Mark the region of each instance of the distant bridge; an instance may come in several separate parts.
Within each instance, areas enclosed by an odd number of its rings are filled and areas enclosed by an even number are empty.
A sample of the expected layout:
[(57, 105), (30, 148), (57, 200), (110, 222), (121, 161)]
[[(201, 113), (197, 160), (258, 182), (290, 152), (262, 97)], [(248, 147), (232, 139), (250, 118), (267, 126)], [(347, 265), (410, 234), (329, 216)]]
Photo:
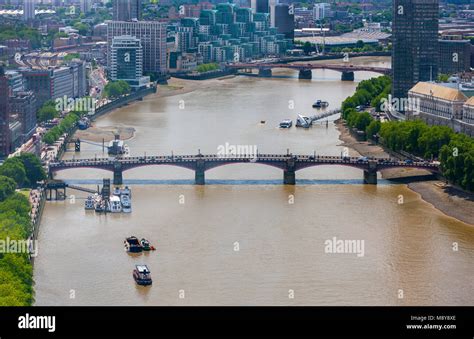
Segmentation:
[(291, 64), (279, 63), (232, 63), (225, 66), (230, 69), (234, 69), (238, 70), (241, 69), (245, 70), (258, 69), (260, 77), (271, 77), (273, 68), (284, 68), (298, 70), (300, 79), (312, 79), (312, 69), (328, 69), (338, 71), (342, 73), (341, 80), (346, 81), (354, 81), (354, 72), (359, 71), (375, 72), (386, 75), (391, 74), (391, 68), (377, 67), (347, 64), (318, 64), (310, 63), (306, 64), (298, 63)]
[(196, 155), (166, 156), (154, 156), (111, 158), (101, 158), (66, 160), (49, 163), (48, 168), (49, 177), (52, 178), (55, 172), (73, 168), (94, 168), (106, 170), (113, 172), (113, 183), (120, 186), (123, 182), (123, 171), (143, 166), (162, 165), (168, 165), (186, 168), (195, 171), (195, 185), (205, 185), (205, 171), (224, 165), (240, 163), (251, 163), (267, 165), (283, 170), (283, 184), (294, 185), (296, 177), (295, 172), (305, 168), (323, 165), (337, 165), (348, 166), (361, 169), (364, 173), (364, 183), (371, 184), (377, 184), (377, 171), (389, 168), (405, 167), (425, 169), (435, 173), (439, 172), (439, 165), (427, 162), (417, 162), (409, 163), (384, 159), (365, 159), (349, 157), (302, 155), (260, 154), (253, 156), (204, 155)]

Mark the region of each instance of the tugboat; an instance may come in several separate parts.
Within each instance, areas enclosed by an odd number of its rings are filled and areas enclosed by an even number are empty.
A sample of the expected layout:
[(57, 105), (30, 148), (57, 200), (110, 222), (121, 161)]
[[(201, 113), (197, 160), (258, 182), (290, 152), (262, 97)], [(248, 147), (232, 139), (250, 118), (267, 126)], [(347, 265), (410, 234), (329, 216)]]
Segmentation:
[(326, 101), (318, 100), (314, 103), (313, 103), (312, 107), (315, 108), (325, 108), (329, 106), (329, 103)]
[(149, 242), (149, 241), (144, 238), (142, 238), (140, 242), (141, 246), (144, 251), (149, 251), (153, 248), (152, 247)]
[(143, 249), (140, 243), (136, 237), (135, 236), (131, 236), (127, 238), (126, 238), (124, 242), (124, 246), (127, 252), (133, 253), (137, 253), (142, 252)]
[(88, 196), (86, 200), (85, 201), (85, 209), (88, 210), (94, 210), (95, 206), (94, 205), (94, 198), (92, 196)]
[(151, 285), (152, 283), (151, 273), (149, 269), (146, 265), (137, 265), (134, 267), (136, 267), (133, 271), (133, 277), (135, 281), (138, 285)]

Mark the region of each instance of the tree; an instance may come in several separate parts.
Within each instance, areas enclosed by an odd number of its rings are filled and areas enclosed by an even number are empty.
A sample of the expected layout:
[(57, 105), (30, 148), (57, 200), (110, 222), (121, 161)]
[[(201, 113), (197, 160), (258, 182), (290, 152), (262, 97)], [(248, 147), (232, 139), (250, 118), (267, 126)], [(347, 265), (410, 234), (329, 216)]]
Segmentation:
[(36, 187), (38, 182), (46, 179), (46, 174), (44, 170), (38, 157), (31, 153), (24, 153), (18, 158), (22, 161), (26, 174), (26, 182), (29, 187)]
[(373, 119), (367, 127), (366, 130), (366, 134), (369, 139), (373, 139), (375, 135), (376, 135), (379, 133), (381, 126), (381, 122), (377, 120)]
[(26, 179), (26, 173), (22, 161), (16, 157), (8, 158), (0, 167), (0, 176), (4, 176), (8, 177), (12, 179), (16, 182), (16, 186), (21, 187)]
[(15, 191), (16, 187), (16, 182), (12, 179), (6, 176), (0, 175), (0, 201), (3, 201), (8, 197)]
[(367, 128), (373, 119), (369, 113), (368, 112), (359, 113), (356, 121), (355, 126), (357, 129), (365, 132)]
[(46, 133), (43, 137), (42, 139), (44, 143), (45, 142), (48, 145), (53, 145), (56, 140), (52, 134), (50, 133)]
[(74, 24), (74, 28), (77, 29), (80, 35), (86, 35), (88, 33), (89, 27), (82, 23), (78, 22)]
[(364, 44), (363, 40), (358, 40), (356, 43), (355, 47), (358, 48), (363, 48), (364, 46)]
[(304, 43), (302, 48), (305, 55), (309, 55), (311, 53), (312, 49), (312, 44), (309, 42), (307, 41)]
[(450, 76), (447, 74), (439, 74), (437, 80), (440, 82), (448, 82)]
[(55, 118), (58, 117), (59, 113), (57, 109), (56, 108), (56, 104), (52, 101), (48, 101), (38, 110), (37, 117), (38, 121), (42, 122), (50, 120)]

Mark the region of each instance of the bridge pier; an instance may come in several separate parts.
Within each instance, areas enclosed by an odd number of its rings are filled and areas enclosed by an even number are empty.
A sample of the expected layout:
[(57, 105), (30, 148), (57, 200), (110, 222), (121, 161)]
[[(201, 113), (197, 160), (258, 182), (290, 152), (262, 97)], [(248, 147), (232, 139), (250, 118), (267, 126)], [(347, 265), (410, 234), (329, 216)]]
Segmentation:
[(205, 185), (205, 164), (203, 160), (198, 160), (197, 164), (196, 162), (195, 177), (195, 184), (198, 185)]
[(269, 68), (259, 68), (258, 76), (261, 77), (271, 77), (272, 75), (272, 70)]
[(299, 79), (306, 79), (311, 80), (312, 78), (312, 70), (310, 69), (301, 69), (299, 72)]
[(369, 161), (368, 168), (367, 170), (364, 170), (364, 183), (366, 184), (370, 184), (377, 185), (377, 162), (375, 161)]
[(350, 71), (348, 72), (342, 72), (341, 79), (343, 81), (354, 81), (354, 72)]
[(296, 177), (295, 172), (294, 170), (285, 170), (284, 173), (284, 184), (287, 185), (295, 185), (296, 181)]
[(116, 185), (122, 185), (123, 183), (123, 182), (122, 163), (117, 161), (114, 163), (113, 178), (113, 184)]
[(295, 185), (296, 181), (295, 168), (295, 160), (293, 159), (288, 159), (286, 162), (286, 167), (284, 170), (284, 180), (283, 180), (285, 185)]

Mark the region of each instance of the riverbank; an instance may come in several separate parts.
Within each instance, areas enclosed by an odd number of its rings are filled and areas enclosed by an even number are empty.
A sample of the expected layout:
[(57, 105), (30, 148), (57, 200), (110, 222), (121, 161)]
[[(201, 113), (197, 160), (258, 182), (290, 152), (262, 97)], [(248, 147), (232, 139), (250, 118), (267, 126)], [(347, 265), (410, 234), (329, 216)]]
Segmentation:
[[(421, 199), (429, 203), (435, 208), (448, 216), (463, 222), (474, 226), (474, 194), (469, 193), (437, 180), (431, 181), (408, 183), (408, 188), (420, 195)], [(335, 121), (336, 126), (340, 133), (339, 139), (343, 142), (340, 146), (345, 146), (357, 153), (358, 156), (363, 156), (381, 158), (390, 156), (381, 146), (370, 143), (372, 142), (357, 141), (352, 135), (341, 119)], [(405, 168), (399, 169), (392, 169), (381, 171), (382, 178), (387, 179), (427, 175), (429, 172), (424, 170)]]
[(180, 95), (192, 92), (198, 89), (202, 89), (211, 88), (222, 85), (223, 80), (231, 79), (235, 77), (235, 75), (227, 75), (222, 77), (210, 79), (202, 80), (191, 80), (171, 77), (168, 81), (168, 85), (158, 85), (158, 89), (156, 94), (151, 97), (155, 98), (159, 98)]
[(134, 137), (135, 129), (131, 127), (119, 126), (109, 126), (99, 127), (93, 126), (85, 130), (77, 130), (74, 136), (76, 138), (100, 143), (103, 141), (107, 143), (115, 138), (116, 134), (120, 135), (120, 140), (128, 140)]

